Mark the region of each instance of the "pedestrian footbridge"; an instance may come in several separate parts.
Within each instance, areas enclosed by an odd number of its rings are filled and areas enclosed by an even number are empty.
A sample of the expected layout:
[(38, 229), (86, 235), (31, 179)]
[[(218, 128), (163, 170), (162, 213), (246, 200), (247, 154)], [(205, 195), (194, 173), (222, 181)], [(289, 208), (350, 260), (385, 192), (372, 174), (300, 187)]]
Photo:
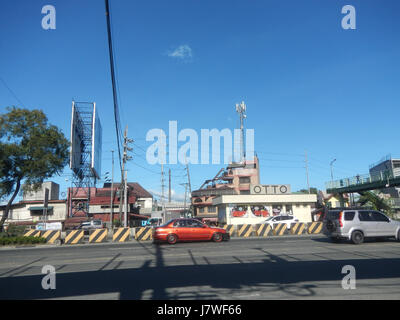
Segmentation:
[(375, 172), (372, 174), (368, 174), (358, 175), (351, 177), (328, 182), (326, 183), (326, 187), (327, 193), (341, 194), (346, 193), (356, 193), (379, 189), (384, 189), (384, 188), (400, 186), (400, 175), (394, 175), (392, 170), (386, 170), (384, 171)]

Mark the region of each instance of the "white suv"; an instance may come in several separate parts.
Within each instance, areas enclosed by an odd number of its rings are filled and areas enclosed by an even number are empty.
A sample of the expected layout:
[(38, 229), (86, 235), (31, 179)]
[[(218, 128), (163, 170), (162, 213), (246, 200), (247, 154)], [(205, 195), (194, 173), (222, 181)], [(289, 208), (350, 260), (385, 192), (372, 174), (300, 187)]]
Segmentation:
[(355, 244), (359, 244), (363, 242), (366, 237), (379, 238), (394, 237), (398, 240), (400, 240), (400, 222), (391, 219), (379, 211), (362, 209), (353, 209), (349, 208), (344, 210), (329, 210), (324, 219), (323, 233), (332, 239), (332, 241), (336, 242), (342, 239), (350, 240)]

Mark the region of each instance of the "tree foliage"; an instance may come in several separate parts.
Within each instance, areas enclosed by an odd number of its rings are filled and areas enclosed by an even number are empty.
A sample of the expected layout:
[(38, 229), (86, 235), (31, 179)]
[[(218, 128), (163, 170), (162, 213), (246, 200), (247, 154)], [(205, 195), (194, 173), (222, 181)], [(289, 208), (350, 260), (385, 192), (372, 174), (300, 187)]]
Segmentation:
[[(310, 194), (318, 194), (318, 192), (319, 192), (317, 188), (313, 187), (310, 187)], [(302, 189), (298, 191), (298, 192), (302, 193), (307, 194), (309, 193), (308, 189)]]
[(370, 207), (374, 210), (383, 211), (388, 214), (391, 214), (392, 209), (390, 205), (385, 199), (370, 191), (365, 192), (361, 193), (359, 200), (358, 198), (358, 203), (362, 206), (368, 206)]
[(11, 195), (0, 223), (0, 229), (8, 216), (8, 212), (23, 182), (26, 190), (36, 190), (40, 188), (44, 180), (61, 173), (68, 160), (68, 155), (69, 143), (62, 132), (56, 126), (48, 124), (48, 120), (45, 114), (40, 110), (31, 110), (11, 107), (7, 108), (8, 113), (0, 114), (0, 198), (5, 198)]

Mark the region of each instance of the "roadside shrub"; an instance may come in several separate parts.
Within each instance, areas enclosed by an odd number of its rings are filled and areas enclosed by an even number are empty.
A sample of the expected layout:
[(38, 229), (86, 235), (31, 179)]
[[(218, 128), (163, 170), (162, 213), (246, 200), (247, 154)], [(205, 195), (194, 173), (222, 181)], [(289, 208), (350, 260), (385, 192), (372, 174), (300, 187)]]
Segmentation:
[(24, 226), (18, 225), (10, 224), (7, 229), (7, 231), (8, 235), (12, 237), (16, 237), (23, 236), (24, 233), (27, 227), (28, 226)]
[(22, 237), (0, 237), (0, 245), (10, 245), (37, 244), (41, 244), (46, 243), (46, 239), (41, 237), (24, 237), (20, 236)]

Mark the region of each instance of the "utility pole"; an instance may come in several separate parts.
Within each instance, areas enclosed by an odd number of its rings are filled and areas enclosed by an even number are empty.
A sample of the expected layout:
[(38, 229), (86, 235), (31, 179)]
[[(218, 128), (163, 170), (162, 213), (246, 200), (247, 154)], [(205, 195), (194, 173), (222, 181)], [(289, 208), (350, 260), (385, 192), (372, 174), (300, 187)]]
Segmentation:
[[(193, 216), (192, 211), (192, 203), (191, 198), (192, 200), (191, 193), (191, 185), (190, 178), (189, 167), (187, 161), (186, 162), (186, 169), (187, 173), (188, 181), (187, 185), (189, 186), (189, 193), (190, 201), (190, 205), (189, 209), (191, 216)], [(185, 187), (185, 201), (186, 199), (186, 185)]]
[(240, 139), (240, 162), (243, 162), (245, 159), (244, 142), (244, 127), (243, 123), (246, 116), (245, 111), (246, 113), (246, 106), (243, 100), (239, 105), (237, 102), (236, 107), (236, 111), (239, 115), (240, 119), (240, 128), (241, 132)]
[(128, 221), (127, 216), (128, 203), (127, 188), (127, 171), (125, 170), (124, 188), (124, 198), (125, 202), (124, 207), (124, 226), (125, 228), (128, 226), (127, 219)]
[(124, 204), (124, 211), (125, 215), (124, 220), (124, 225), (126, 228), (127, 222), (127, 188), (127, 173), (125, 168), (126, 166), (126, 162), (132, 159), (132, 157), (128, 155), (128, 151), (132, 151), (133, 149), (128, 146), (129, 144), (133, 142), (133, 140), (128, 138), (127, 135), (128, 131), (128, 127), (127, 125), (124, 131), (123, 156), (121, 178), (121, 182), (119, 190), (120, 196), (120, 203), (119, 210), (120, 222), (122, 219), (122, 207)]
[(164, 172), (163, 161), (161, 164), (161, 197), (162, 215), (162, 220), (164, 224), (165, 222), (165, 218), (164, 201)]
[(112, 230), (113, 226), (113, 208), (114, 192), (113, 187), (114, 189), (114, 150), (111, 150), (112, 154), (112, 177), (111, 192), (110, 209), (110, 230)]
[(185, 187), (184, 205), (184, 213), (186, 219), (187, 217), (186, 201), (187, 197), (187, 191), (188, 183), (182, 183), (181, 185)]
[(186, 168), (188, 180), (189, 191), (191, 195), (191, 185), (190, 176), (188, 164), (186, 162)]
[(310, 195), (310, 190), (309, 177), (308, 164), (307, 151), (305, 151), (305, 166), (306, 170), (307, 184), (308, 192)]

